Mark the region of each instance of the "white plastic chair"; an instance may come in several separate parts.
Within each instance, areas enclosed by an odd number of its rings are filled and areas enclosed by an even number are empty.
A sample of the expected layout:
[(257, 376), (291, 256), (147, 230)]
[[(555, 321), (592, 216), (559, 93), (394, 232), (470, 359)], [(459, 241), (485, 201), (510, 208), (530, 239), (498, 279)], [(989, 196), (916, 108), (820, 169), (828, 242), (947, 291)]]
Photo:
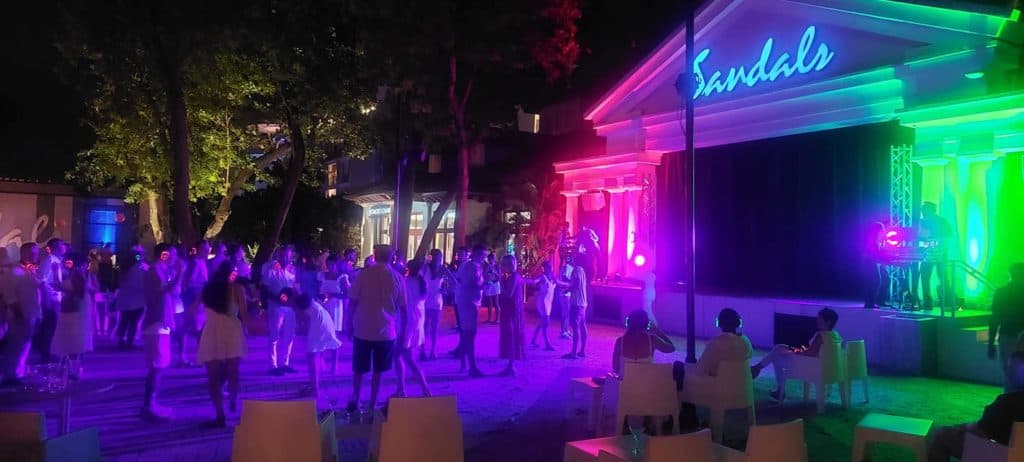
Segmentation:
[(679, 422), (678, 418), (679, 406), (675, 382), (672, 375), (672, 364), (658, 364), (626, 363), (624, 373), (624, 378), (618, 385), (618, 397), (616, 419), (612, 428), (613, 434), (619, 433), (627, 416), (670, 416), (673, 423), (673, 433), (679, 433)]
[(754, 426), (750, 429), (746, 452), (748, 462), (773, 462), (777, 461), (798, 462), (808, 462), (808, 456), (805, 440), (804, 423), (802, 419), (798, 419), (785, 423), (779, 424)]
[(679, 392), (679, 398), (681, 402), (688, 402), (701, 407), (707, 407), (710, 411), (710, 424), (714, 441), (721, 442), (724, 427), (726, 410), (747, 409), (750, 425), (756, 424), (755, 402), (753, 388), (753, 382), (748, 361), (722, 361), (717, 368), (717, 376), (708, 376), (691, 373), (696, 369), (689, 369), (685, 381), (683, 390)]
[(57, 437), (47, 438), (45, 415), (39, 412), (13, 412), (9, 413), (0, 413), (0, 460), (15, 460), (26, 462), (97, 462), (102, 460), (99, 447), (98, 432), (95, 428), (89, 428), (65, 434)]
[(847, 341), (846, 348), (847, 374), (847, 380), (845, 388), (847, 392), (847, 401), (852, 403), (852, 386), (854, 380), (860, 380), (866, 404), (870, 402), (869, 389), (869, 377), (867, 367), (866, 352), (864, 340)]
[(231, 456), (232, 462), (285, 462), (298, 460), (311, 461), (322, 461), (322, 451), (315, 402), (310, 400), (304, 401), (264, 401), (244, 400), (240, 424), (235, 428)]
[(387, 420), (379, 427), (379, 444), (375, 452), (371, 449), (370, 459), (382, 462), (408, 462), (430, 460), (453, 462), (463, 462), (463, 436), (461, 419), (458, 415), (456, 396), (410, 398), (393, 398), (389, 400)]
[(1010, 446), (1004, 446), (993, 440), (984, 438), (969, 432), (965, 436), (962, 462), (1024, 462), (1024, 422), (1015, 422), (1011, 431)]
[(711, 437), (711, 432), (706, 429), (700, 431), (681, 435), (656, 436), (648, 438), (646, 448), (643, 455), (643, 462), (676, 462), (681, 460), (704, 461), (715, 461), (716, 457)]
[(817, 404), (816, 408), (818, 413), (824, 412), (827, 395), (828, 385), (838, 385), (840, 397), (843, 407), (847, 407), (846, 379), (846, 356), (840, 344), (824, 342), (817, 357), (813, 357), (796, 354), (782, 355), (775, 361), (777, 376), (782, 394), (781, 401), (785, 398), (786, 381), (792, 379), (804, 381), (804, 401), (808, 400), (810, 384), (814, 384)]
[(598, 454), (598, 462), (630, 462), (628, 459), (622, 458), (616, 455), (606, 451), (600, 450)]

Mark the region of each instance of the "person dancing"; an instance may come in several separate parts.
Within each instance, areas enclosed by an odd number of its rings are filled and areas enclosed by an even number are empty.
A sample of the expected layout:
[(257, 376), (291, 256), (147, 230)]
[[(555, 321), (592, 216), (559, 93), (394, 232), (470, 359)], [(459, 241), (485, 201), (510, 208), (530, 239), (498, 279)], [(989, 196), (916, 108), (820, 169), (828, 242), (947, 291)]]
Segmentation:
[[(430, 258), (422, 275), (426, 288), (426, 293), (424, 306), (425, 310), (425, 336), (420, 355), (421, 360), (431, 360), (436, 359), (437, 336), (439, 327), (440, 316), (444, 303), (443, 285), (445, 278), (444, 258), (441, 249), (433, 249), (430, 253)], [(430, 347), (427, 354), (427, 339), (429, 339)]]
[(525, 329), (524, 314), (525, 284), (518, 270), (518, 263), (514, 255), (508, 254), (502, 257), (501, 262), (502, 275), (500, 280), (501, 290), (499, 297), (500, 330), (499, 341), (499, 358), (508, 360), (508, 366), (499, 374), (503, 376), (515, 376), (514, 361), (525, 359)]
[(469, 259), (460, 265), (457, 277), (458, 281), (456, 297), (456, 310), (461, 321), (460, 342), (458, 354), (462, 364), (461, 370), (465, 370), (467, 361), (469, 365), (469, 376), (474, 377), (480, 377), (484, 375), (477, 367), (475, 351), (475, 340), (484, 284), (483, 262), (486, 255), (486, 248), (481, 245), (475, 245)]
[(311, 295), (307, 293), (296, 294), (295, 290), (291, 288), (284, 288), (279, 296), (282, 303), (294, 308), (297, 313), (304, 314), (309, 322), (309, 328), (306, 345), (307, 349), (307, 364), (310, 380), (310, 384), (303, 390), (302, 395), (319, 398), (320, 382), (320, 369), (324, 353), (328, 351), (335, 351), (342, 345), (336, 336), (336, 328), (329, 314), (321, 304), (315, 301)]
[(66, 356), (69, 360), (69, 379), (78, 381), (82, 373), (81, 354), (93, 351), (93, 325), (91, 321), (94, 297), (99, 289), (95, 276), (88, 271), (88, 259), (82, 254), (71, 252), (65, 256), (64, 267), (69, 274), (62, 282), (61, 312), (58, 318), (52, 348), (54, 354), (62, 358)]
[(248, 316), (245, 289), (237, 280), (238, 274), (233, 262), (224, 260), (201, 291), (201, 296), (206, 314), (206, 324), (200, 335), (198, 354), (198, 360), (206, 366), (209, 392), (216, 414), (215, 420), (209, 425), (216, 427), (224, 427), (226, 423), (223, 401), (223, 393), (225, 382), (227, 386), (229, 407), (232, 413), (237, 412), (240, 374), (240, 363), (247, 353), (247, 346), (243, 328)]
[(424, 266), (422, 260), (411, 260), (407, 267), (409, 273), (405, 280), (407, 298), (405, 308), (400, 313), (401, 323), (396, 347), (395, 366), (397, 377), (397, 390), (394, 396), (401, 397), (406, 397), (405, 382), (405, 368), (408, 367), (419, 381), (424, 396), (431, 396), (423, 371), (416, 362), (413, 355), (413, 351), (424, 343), (424, 323), (427, 286), (423, 276)]
[(556, 287), (556, 279), (553, 273), (553, 267), (551, 261), (545, 261), (542, 265), (542, 274), (529, 282), (537, 286), (538, 290), (535, 296), (535, 300), (536, 308), (539, 320), (532, 337), (531, 346), (538, 347), (537, 338), (541, 333), (545, 342), (545, 351), (555, 351), (550, 343), (547, 330), (549, 324)]

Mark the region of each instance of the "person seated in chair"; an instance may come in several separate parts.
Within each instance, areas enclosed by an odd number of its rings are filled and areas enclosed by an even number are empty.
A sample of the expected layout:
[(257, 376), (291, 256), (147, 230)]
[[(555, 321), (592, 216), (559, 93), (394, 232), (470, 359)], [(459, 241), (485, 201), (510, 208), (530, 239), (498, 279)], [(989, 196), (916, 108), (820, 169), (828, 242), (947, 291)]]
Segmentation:
[(722, 333), (709, 341), (698, 361), (696, 367), (696, 372), (700, 375), (713, 377), (717, 375), (718, 366), (722, 361), (739, 360), (748, 361), (752, 355), (752, 346), (750, 340), (738, 330), (742, 327), (742, 319), (736, 310), (729, 308), (723, 308), (716, 319), (716, 324)]
[[(832, 309), (824, 308), (818, 312), (817, 321), (817, 330), (806, 346), (794, 347), (787, 345), (776, 345), (770, 352), (751, 368), (752, 377), (756, 378), (767, 365), (772, 364), (780, 357), (794, 354), (811, 357), (818, 357), (823, 344), (842, 345), (842, 338), (835, 330), (838, 319), (838, 313)], [(777, 380), (778, 388), (769, 395), (774, 399), (779, 400), (782, 395), (782, 388), (784, 384), (782, 380)], [(776, 378), (780, 374), (776, 370)]]
[(620, 376), (624, 375), (624, 363), (653, 363), (654, 352), (672, 353), (677, 350), (671, 339), (650, 320), (646, 312), (642, 310), (635, 310), (626, 317), (626, 332), (615, 341), (612, 360), (613, 370)]
[(965, 435), (969, 432), (986, 439), (991, 439), (1004, 446), (1008, 445), (1014, 422), (1024, 421), (1024, 352), (1016, 351), (1009, 357), (1006, 370), (1009, 386), (1007, 391), (996, 398), (992, 403), (985, 407), (981, 417), (977, 422), (936, 428), (928, 450), (928, 462), (949, 462), (951, 457), (961, 459), (963, 455)]

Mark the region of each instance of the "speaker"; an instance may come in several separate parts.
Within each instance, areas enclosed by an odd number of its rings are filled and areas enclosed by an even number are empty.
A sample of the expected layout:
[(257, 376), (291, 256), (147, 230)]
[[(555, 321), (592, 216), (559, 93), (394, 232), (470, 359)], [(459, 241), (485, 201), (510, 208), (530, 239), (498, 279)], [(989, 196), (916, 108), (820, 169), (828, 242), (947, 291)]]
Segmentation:
[(589, 212), (602, 210), (605, 206), (605, 197), (604, 192), (598, 191), (594, 192), (587, 192), (582, 195), (582, 206), (583, 210)]

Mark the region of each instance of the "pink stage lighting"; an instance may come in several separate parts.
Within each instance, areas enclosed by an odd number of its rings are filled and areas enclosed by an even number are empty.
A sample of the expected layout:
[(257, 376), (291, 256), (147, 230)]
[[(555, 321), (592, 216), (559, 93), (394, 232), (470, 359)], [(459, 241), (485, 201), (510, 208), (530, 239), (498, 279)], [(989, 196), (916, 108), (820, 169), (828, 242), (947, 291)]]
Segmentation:
[(636, 267), (641, 268), (645, 266), (646, 262), (646, 257), (642, 254), (638, 254), (633, 258), (633, 262)]
[(893, 229), (887, 231), (885, 235), (885, 243), (891, 246), (895, 246), (899, 245), (901, 241), (899, 237), (899, 232)]

